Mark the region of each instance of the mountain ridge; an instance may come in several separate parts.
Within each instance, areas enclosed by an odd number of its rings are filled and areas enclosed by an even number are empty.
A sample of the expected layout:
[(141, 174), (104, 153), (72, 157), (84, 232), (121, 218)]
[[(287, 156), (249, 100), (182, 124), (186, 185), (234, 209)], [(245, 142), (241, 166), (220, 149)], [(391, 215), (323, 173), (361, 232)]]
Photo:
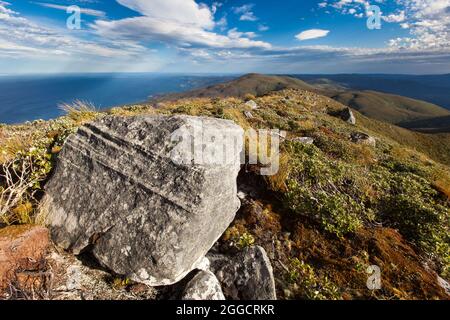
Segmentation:
[[(180, 93), (169, 94), (156, 97), (153, 102), (195, 98), (222, 98), (226, 97), (249, 98), (263, 96), (272, 92), (288, 89), (304, 90), (329, 97), (360, 112), (366, 116), (393, 124), (407, 123), (411, 121), (424, 121), (440, 117), (450, 116), (450, 111), (440, 106), (424, 101), (403, 96), (371, 90), (355, 90), (349, 87), (345, 87), (325, 77), (307, 82), (291, 76), (275, 75), (266, 75), (254, 73), (250, 73), (235, 79), (202, 88)], [(439, 128), (434, 127), (434, 132), (441, 132)], [(415, 129), (407, 125), (407, 129)], [(434, 123), (441, 124), (440, 120)]]

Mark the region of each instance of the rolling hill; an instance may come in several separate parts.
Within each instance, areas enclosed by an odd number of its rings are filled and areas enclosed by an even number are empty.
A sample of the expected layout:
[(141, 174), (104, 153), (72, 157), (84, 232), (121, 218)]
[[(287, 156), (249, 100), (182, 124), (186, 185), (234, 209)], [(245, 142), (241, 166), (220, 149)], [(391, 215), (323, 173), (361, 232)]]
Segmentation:
[[(231, 97), (244, 98), (248, 95), (259, 97), (279, 90), (290, 89), (303, 90), (327, 96), (338, 102), (348, 106), (371, 118), (414, 130), (428, 132), (447, 132), (446, 127), (450, 126), (446, 117), (450, 117), (450, 111), (434, 104), (402, 96), (374, 91), (356, 91), (342, 85), (335, 81), (324, 78), (317, 79), (306, 82), (293, 77), (256, 74), (252, 73), (232, 80), (185, 92), (164, 95), (154, 98), (151, 102), (170, 101), (194, 98), (220, 98)], [(413, 121), (422, 121), (417, 124)]]
[(297, 89), (316, 92), (323, 91), (303, 81), (294, 78), (282, 76), (271, 76), (259, 74), (248, 74), (236, 79), (222, 83), (202, 88), (181, 93), (177, 93), (165, 95), (156, 98), (155, 100), (175, 100), (187, 98), (212, 98), (237, 97), (241, 98), (247, 95), (262, 96), (271, 92), (278, 91), (285, 89)]
[(450, 133), (450, 115), (448, 116), (439, 117), (428, 119), (411, 121), (407, 122), (403, 122), (398, 125), (416, 131), (428, 133), (440, 133), (445, 132)]
[(436, 105), (423, 101), (413, 99), (401, 96), (372, 91), (346, 91), (331, 97), (345, 105), (357, 110), (368, 117), (387, 122), (396, 124), (404, 122), (419, 120), (427, 121), (424, 119), (447, 116), (450, 116), (450, 111)]
[(398, 95), (408, 97), (425, 101), (450, 109), (450, 95), (447, 93), (450, 92), (450, 74), (432, 75), (416, 75), (382, 74), (334, 74), (326, 75), (322, 74), (320, 75), (291, 75), (294, 77), (314, 85), (320, 84), (329, 86), (331, 84), (337, 86), (359, 91), (370, 90)]

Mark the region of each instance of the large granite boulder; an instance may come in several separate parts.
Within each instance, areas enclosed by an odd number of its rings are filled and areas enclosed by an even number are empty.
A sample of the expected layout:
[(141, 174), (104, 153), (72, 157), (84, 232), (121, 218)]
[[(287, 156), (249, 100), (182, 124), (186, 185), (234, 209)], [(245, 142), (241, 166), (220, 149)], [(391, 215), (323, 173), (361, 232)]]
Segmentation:
[[(102, 265), (117, 273), (151, 286), (175, 284), (196, 267), (232, 221), (240, 205), (237, 195), (236, 181), (240, 166), (243, 130), (232, 122), (218, 119), (183, 116), (168, 117), (162, 116), (106, 117), (81, 127), (76, 134), (69, 137), (62, 150), (53, 176), (46, 186), (46, 194), (49, 210), (48, 221), (53, 239), (59, 245), (75, 254), (89, 249)], [(221, 143), (221, 136), (233, 142), (224, 149)]]
[(261, 246), (247, 247), (242, 251), (234, 255), (229, 255), (211, 252), (207, 255), (211, 265), (210, 268), (214, 273), (221, 284), (223, 292), (228, 299), (237, 300), (276, 300), (276, 294), (275, 283), (272, 266), (265, 250)]

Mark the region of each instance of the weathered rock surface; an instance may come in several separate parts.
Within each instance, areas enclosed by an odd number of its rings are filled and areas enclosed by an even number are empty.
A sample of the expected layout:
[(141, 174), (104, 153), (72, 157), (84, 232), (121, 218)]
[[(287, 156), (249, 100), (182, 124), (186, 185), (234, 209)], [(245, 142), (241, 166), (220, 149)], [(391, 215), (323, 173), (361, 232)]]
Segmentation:
[(440, 287), (444, 289), (447, 295), (450, 296), (450, 283), (448, 282), (444, 279), (439, 276), (437, 276), (437, 281)]
[(223, 294), (220, 283), (214, 274), (210, 271), (200, 271), (187, 285), (183, 294), (182, 300), (225, 300), (224, 294)]
[[(208, 251), (229, 225), (240, 205), (237, 195), (236, 179), (240, 168), (243, 130), (231, 121), (184, 116), (166, 117), (160, 116), (123, 117), (106, 117), (80, 128), (77, 133), (69, 137), (60, 155), (56, 169), (46, 188), (49, 211), (48, 221), (54, 242), (77, 255), (88, 248), (102, 265), (117, 273), (151, 286), (166, 285), (176, 283), (199, 264)], [(218, 145), (214, 135), (236, 138), (232, 149), (227, 149), (223, 163), (210, 163), (218, 156), (209, 153)], [(195, 134), (202, 156), (186, 154), (187, 149), (191, 150), (190, 134)], [(186, 146), (180, 149), (180, 133)]]
[(265, 251), (262, 247), (256, 246), (245, 249), (234, 256), (213, 253), (207, 254), (211, 264), (211, 269), (219, 280), (222, 286), (222, 290), (227, 298), (235, 300), (276, 300), (275, 284), (272, 267), (269, 259)]
[(297, 142), (299, 142), (303, 144), (307, 144), (309, 145), (314, 144), (314, 138), (310, 137), (295, 137), (297, 138), (293, 138), (292, 141)]
[(376, 139), (367, 134), (360, 132), (356, 132), (351, 134), (351, 138), (354, 143), (361, 144), (369, 145), (375, 147), (376, 145)]
[(99, 268), (95, 265), (91, 265), (89, 261), (81, 261), (76, 257), (68, 253), (51, 250), (46, 259), (51, 267), (52, 281), (48, 283), (50, 295), (47, 299), (56, 300), (154, 300), (157, 295), (157, 289), (141, 284), (134, 284), (128, 287), (122, 286), (117, 286), (111, 282), (111, 275), (107, 272)]
[[(49, 245), (49, 234), (46, 228), (37, 226), (25, 225), (23, 226), (13, 226), (0, 229), (0, 290), (5, 288), (9, 285), (11, 281), (28, 282), (27, 276), (21, 278), (20, 273), (39, 269), (40, 262), (46, 254), (47, 249)], [(18, 286), (25, 286), (25, 283), (16, 284)]]
[(247, 119), (252, 119), (254, 118), (253, 114), (249, 111), (244, 111), (244, 114)]
[(353, 112), (350, 108), (345, 108), (341, 113), (341, 118), (345, 121), (351, 124), (355, 125), (356, 123), (356, 119)]

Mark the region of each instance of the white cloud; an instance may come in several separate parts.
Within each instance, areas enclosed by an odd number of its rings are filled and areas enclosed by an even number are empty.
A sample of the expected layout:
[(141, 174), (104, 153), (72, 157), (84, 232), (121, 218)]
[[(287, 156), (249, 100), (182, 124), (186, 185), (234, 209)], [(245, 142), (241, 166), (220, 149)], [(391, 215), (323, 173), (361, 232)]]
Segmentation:
[[(434, 49), (450, 48), (450, 0), (390, 0), (396, 5), (397, 9), (393, 12), (382, 16), (383, 20), (389, 23), (398, 23), (401, 28), (410, 30), (410, 36), (401, 38), (395, 38), (390, 40), (389, 45), (394, 48), (401, 49), (423, 50)], [(352, 14), (353, 10), (366, 10), (371, 3), (366, 0), (331, 0), (318, 7), (331, 7), (343, 14)], [(378, 4), (382, 8), (386, 7), (387, 0), (375, 0), (374, 4)], [(352, 15), (361, 19), (364, 16), (360, 13)]]
[[(219, 15), (220, 5), (216, 3), (209, 7), (192, 0), (116, 0), (138, 13), (131, 18), (115, 20), (98, 19), (91, 27), (80, 32), (71, 32), (37, 23), (13, 11), (14, 6), (0, 0), (0, 64), (3, 68), (12, 59), (21, 59), (26, 63), (37, 60), (41, 66), (61, 65), (69, 70), (90, 70), (137, 71), (148, 70), (149, 66), (163, 65), (165, 70), (180, 71), (195, 64), (195, 71), (235, 71), (244, 72), (249, 69), (260, 70), (267, 72), (324, 72), (327, 65), (329, 73), (351, 71), (355, 65), (360, 65), (362, 73), (367, 71), (367, 66), (378, 67), (380, 72), (407, 72), (411, 70), (429, 70), (424, 66), (431, 66), (432, 70), (449, 72), (450, 50), (449, 32), (450, 20), (449, 0), (395, 0), (402, 4), (398, 9), (386, 15), (383, 19), (398, 23), (412, 34), (408, 37), (392, 39), (386, 48), (372, 49), (323, 46), (301, 46), (292, 48), (274, 47), (264, 41), (259, 41), (255, 32), (244, 32), (235, 28), (228, 30), (226, 12)], [(329, 9), (333, 6), (340, 12), (354, 16), (365, 15), (366, 1), (341, 0), (337, 1), (327, 0), (325, 8)], [(149, 46), (156, 41), (177, 48), (167, 53), (169, 57), (153, 55)], [(298, 33), (297, 39), (303, 40), (327, 36), (330, 30), (312, 29)], [(252, 12), (253, 6), (237, 13), (239, 18), (246, 12)], [(259, 31), (265, 31), (265, 25), (256, 23)], [(209, 69), (200, 68), (205, 62)], [(45, 65), (42, 59), (47, 59)]]
[(106, 38), (135, 40), (148, 43), (151, 41), (158, 41), (185, 48), (194, 47), (227, 48), (231, 49), (248, 48), (270, 48), (271, 44), (261, 41), (255, 41), (251, 39), (255, 35), (250, 33), (241, 33), (237, 37), (235, 32), (230, 34), (234, 36), (218, 34), (212, 31), (215, 26), (224, 26), (225, 21), (219, 21), (220, 25), (215, 22), (213, 16), (211, 9), (205, 6), (199, 5), (193, 0), (154, 0), (150, 1), (142, 0), (116, 0), (121, 4), (140, 13), (141, 16), (128, 18), (119, 20), (98, 20), (91, 26), (99, 35)]
[(324, 37), (327, 36), (330, 31), (329, 30), (317, 29), (311, 29), (302, 32), (296, 35), (296, 37), (297, 39), (302, 41), (307, 40)]
[(243, 21), (257, 21), (258, 19), (252, 10), (254, 6), (254, 4), (246, 4), (239, 7), (235, 7), (232, 9), (235, 14), (240, 15), (240, 20)]
[(150, 0), (152, 1), (144, 0), (117, 0), (118, 3), (139, 13), (144, 16), (156, 19), (164, 20), (168, 20), (181, 25), (187, 25), (194, 26), (206, 29), (212, 29), (214, 26), (213, 14), (210, 8), (204, 5), (199, 5), (193, 0)]
[(389, 23), (400, 23), (405, 21), (406, 19), (405, 11), (403, 10), (402, 10), (399, 12), (394, 14), (386, 15), (388, 16), (383, 16), (383, 20)]
[(389, 44), (395, 48), (403, 49), (408, 48), (414, 50), (443, 49), (450, 49), (450, 0), (402, 0), (403, 9), (405, 18), (401, 21), (401, 27), (405, 29), (409, 29), (412, 36), (392, 39)]
[[(106, 17), (106, 13), (102, 11), (86, 8), (80, 8), (80, 12), (87, 15), (97, 17), (102, 17), (102, 18)], [(35, 3), (43, 7), (49, 8), (66, 11), (69, 7), (70, 6), (54, 4), (50, 3), (37, 2)]]
[(270, 29), (267, 25), (263, 24), (259, 24), (258, 26), (258, 30), (261, 32), (264, 32), (269, 30)]
[(229, 37), (233, 39), (238, 39), (244, 36), (248, 38), (255, 38), (257, 35), (253, 32), (239, 32), (237, 28), (234, 28), (228, 31), (228, 37)]
[(54, 56), (58, 57), (62, 55), (69, 56), (82, 56), (91, 55), (99, 57), (128, 56), (142, 52), (144, 48), (131, 42), (121, 42), (117, 41), (104, 43), (82, 40), (71, 35), (67, 34), (67, 30), (59, 30), (36, 23), (22, 16), (18, 13), (9, 8), (10, 4), (5, 1), (0, 1), (0, 44), (0, 55), (14, 58), (23, 57), (37, 58), (41, 56), (48, 58)]

